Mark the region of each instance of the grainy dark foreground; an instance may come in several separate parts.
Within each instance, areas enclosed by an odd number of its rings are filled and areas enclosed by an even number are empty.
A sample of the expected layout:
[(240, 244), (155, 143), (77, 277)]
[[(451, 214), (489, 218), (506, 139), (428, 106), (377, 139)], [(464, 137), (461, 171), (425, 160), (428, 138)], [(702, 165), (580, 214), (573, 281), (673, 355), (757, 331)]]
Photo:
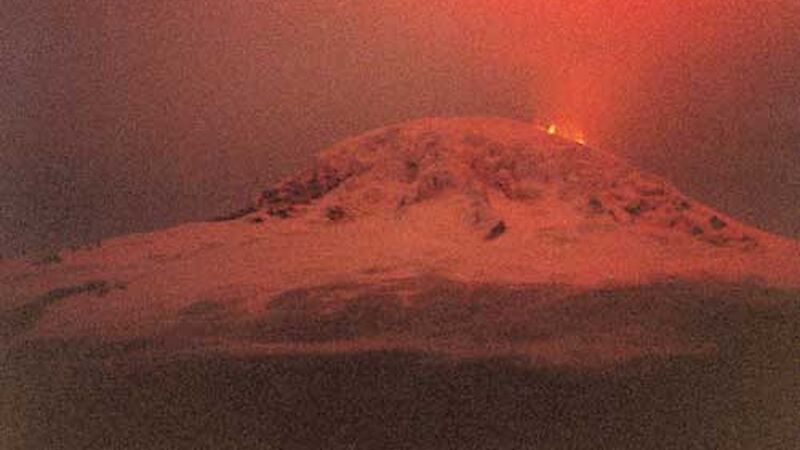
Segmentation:
[(393, 353), (267, 358), (206, 358), (156, 363), (121, 372), (104, 366), (96, 356), (81, 354), (81, 348), (55, 345), (12, 355), (2, 380), (3, 448), (37, 449), (112, 448), (127, 449), (270, 448), (293, 449), (332, 448), (588, 448), (795, 448), (798, 425), (797, 354), (792, 361), (741, 360), (737, 354), (719, 360), (677, 359), (663, 362), (643, 361), (612, 372), (577, 373), (543, 370), (506, 360), (486, 360), (467, 362), (438, 361), (420, 355)]
[[(93, 340), (20, 340), (9, 349), (0, 369), (0, 449), (328, 449), (516, 449), (520, 448), (619, 449), (795, 449), (800, 435), (800, 297), (797, 292), (758, 288), (753, 285), (701, 286), (677, 283), (598, 291), (563, 304), (557, 315), (575, 326), (609, 330), (639, 322), (654, 334), (682, 330), (688, 338), (713, 342), (719, 351), (696, 357), (653, 356), (599, 369), (557, 369), (510, 358), (455, 359), (410, 352), (353, 352), (337, 354), (238, 357), (198, 350), (191, 357), (171, 351), (156, 339), (115, 343)], [(540, 290), (471, 289), (438, 283), (413, 305), (412, 315), (377, 327), (376, 316), (392, 318), (392, 308), (375, 311), (374, 303), (358, 297), (348, 307), (347, 322), (335, 313), (325, 323), (314, 308), (323, 292), (305, 291), (286, 294), (307, 308), (278, 315), (272, 310), (248, 332), (249, 338), (270, 339), (292, 336), (302, 343), (350, 336), (340, 330), (379, 331), (400, 325), (427, 334), (437, 322), (439, 332), (465, 340), (473, 334), (488, 336), (493, 324), (508, 328), (516, 323), (479, 302), (490, 297), (523, 320), (525, 310), (515, 297), (534, 298)], [(472, 299), (477, 316), (464, 313), (451, 299)], [(295, 325), (300, 318), (325, 332), (319, 336)], [(393, 298), (370, 292), (383, 305), (390, 305)], [(514, 334), (513, 339), (536, 338), (532, 335)], [(772, 301), (747, 302), (758, 298)]]

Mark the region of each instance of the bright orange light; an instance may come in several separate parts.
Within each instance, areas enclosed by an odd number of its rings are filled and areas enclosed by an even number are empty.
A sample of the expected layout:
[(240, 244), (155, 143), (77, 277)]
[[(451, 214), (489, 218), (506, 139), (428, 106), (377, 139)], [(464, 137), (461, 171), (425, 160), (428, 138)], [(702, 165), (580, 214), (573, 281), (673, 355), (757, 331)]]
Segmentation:
[(569, 126), (564, 127), (560, 127), (555, 124), (550, 124), (544, 129), (548, 135), (557, 136), (567, 139), (571, 140), (581, 145), (586, 145), (586, 140), (584, 135), (581, 131)]

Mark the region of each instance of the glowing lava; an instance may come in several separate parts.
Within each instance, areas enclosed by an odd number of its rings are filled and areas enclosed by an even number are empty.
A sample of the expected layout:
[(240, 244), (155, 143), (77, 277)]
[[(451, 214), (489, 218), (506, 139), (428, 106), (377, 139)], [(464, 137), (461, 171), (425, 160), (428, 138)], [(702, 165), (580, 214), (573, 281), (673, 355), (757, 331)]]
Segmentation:
[(554, 136), (559, 136), (563, 138), (571, 140), (581, 145), (586, 145), (586, 140), (583, 132), (568, 127), (566, 128), (560, 127), (555, 124), (551, 123), (545, 128), (546, 134)]

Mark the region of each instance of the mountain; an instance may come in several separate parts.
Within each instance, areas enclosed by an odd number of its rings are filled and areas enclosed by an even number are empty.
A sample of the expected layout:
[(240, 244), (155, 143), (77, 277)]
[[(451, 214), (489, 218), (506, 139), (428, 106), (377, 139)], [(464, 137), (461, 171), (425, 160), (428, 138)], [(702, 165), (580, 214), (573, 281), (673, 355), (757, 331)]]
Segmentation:
[[(158, 232), (126, 236), (34, 261), (0, 261), (0, 341), (7, 371), (3, 390), (17, 409), (4, 411), (7, 447), (98, 447), (157, 448), (273, 445), (280, 448), (375, 447), (448, 448), (452, 445), (592, 448), (601, 438), (612, 448), (700, 448), (707, 444), (761, 448), (799, 431), (792, 405), (796, 405), (800, 306), (800, 244), (750, 227), (688, 197), (662, 178), (643, 172), (611, 154), (556, 136), (529, 124), (494, 118), (423, 119), (383, 128), (341, 142), (320, 153), (312, 166), (262, 191), (249, 208), (211, 222), (186, 224)], [(601, 411), (582, 411), (581, 402), (593, 402)], [(165, 413), (177, 428), (155, 419)], [(231, 429), (256, 439), (230, 437)], [(79, 410), (71, 419), (58, 411)], [(553, 429), (534, 432), (537, 422)]]

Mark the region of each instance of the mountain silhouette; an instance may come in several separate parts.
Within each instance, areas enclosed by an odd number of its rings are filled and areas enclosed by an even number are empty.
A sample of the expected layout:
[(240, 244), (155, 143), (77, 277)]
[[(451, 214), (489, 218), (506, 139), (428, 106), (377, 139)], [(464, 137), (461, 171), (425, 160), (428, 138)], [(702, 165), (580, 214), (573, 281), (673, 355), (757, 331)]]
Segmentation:
[(341, 142), (324, 151), (308, 167), (262, 190), (249, 208), (216, 220), (121, 237), (36, 260), (0, 260), (0, 349), (5, 362), (4, 392), (16, 407), (3, 413), (7, 448), (192, 448), (211, 446), (298, 448), (593, 448), (602, 443), (608, 448), (790, 447), (790, 436), (796, 436), (797, 341), (800, 312), (800, 244), (745, 225), (685, 195), (664, 179), (642, 171), (610, 153), (560, 137), (532, 125), (499, 118), (422, 119), (386, 127)]

